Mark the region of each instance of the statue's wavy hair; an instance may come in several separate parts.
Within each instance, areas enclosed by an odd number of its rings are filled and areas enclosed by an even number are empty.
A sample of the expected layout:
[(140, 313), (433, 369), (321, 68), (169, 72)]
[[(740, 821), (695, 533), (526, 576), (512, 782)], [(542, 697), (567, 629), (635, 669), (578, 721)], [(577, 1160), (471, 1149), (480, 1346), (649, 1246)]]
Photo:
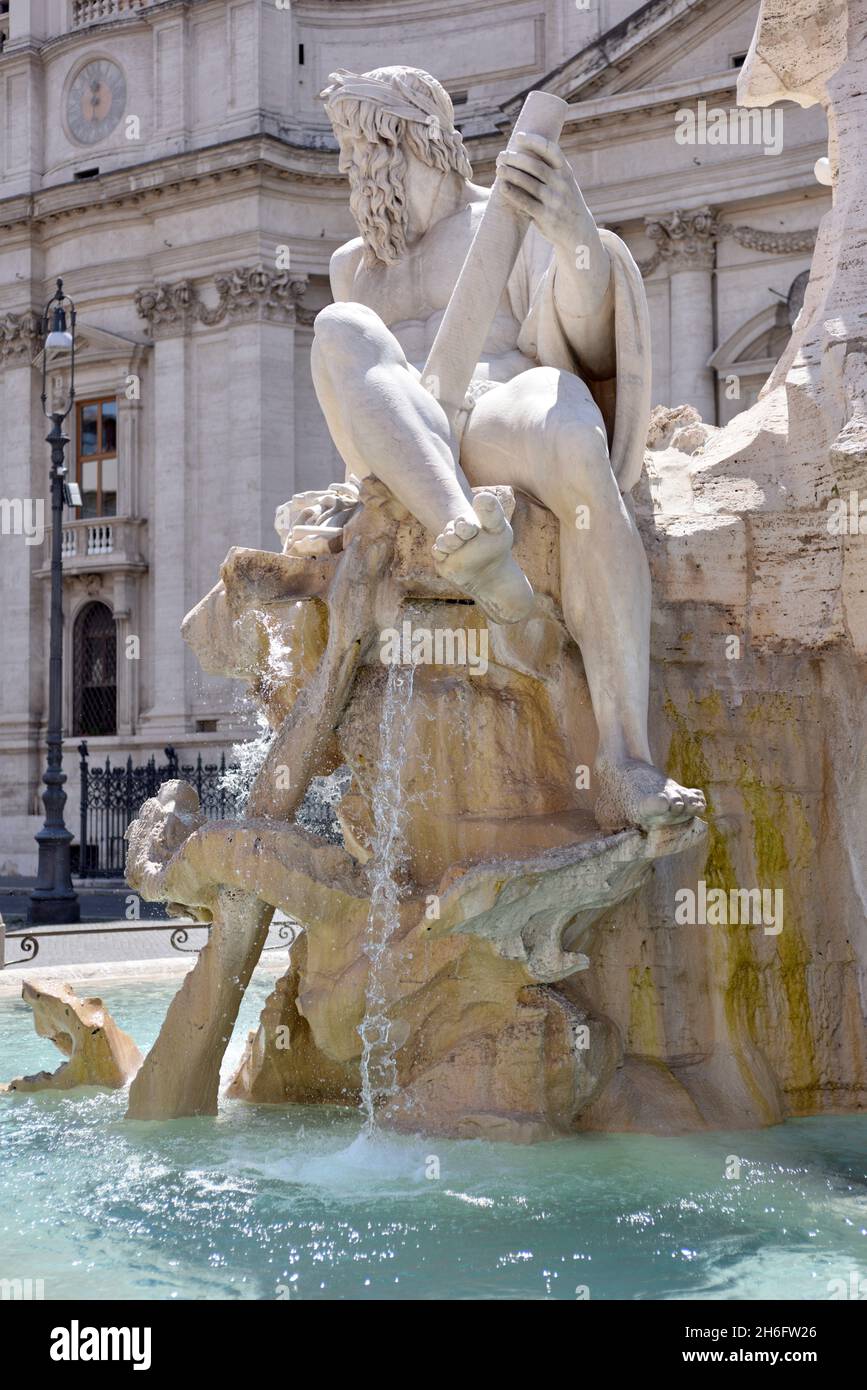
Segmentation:
[(372, 266), (378, 261), (393, 265), (405, 252), (408, 211), (405, 196), (406, 150), (431, 167), (445, 174), (453, 170), (468, 180), (473, 171), (459, 131), (454, 128), (452, 102), (445, 88), (432, 76), (417, 69), (396, 66), (373, 69), (368, 75), (383, 80), (399, 78), (402, 86), (432, 101), (439, 116), (426, 117), (420, 111), (418, 121), (399, 116), (372, 100), (337, 92), (326, 101), (326, 108), (338, 135), (341, 127), (357, 139), (365, 139), (369, 148), (355, 177), (349, 204), (365, 240), (365, 263)]

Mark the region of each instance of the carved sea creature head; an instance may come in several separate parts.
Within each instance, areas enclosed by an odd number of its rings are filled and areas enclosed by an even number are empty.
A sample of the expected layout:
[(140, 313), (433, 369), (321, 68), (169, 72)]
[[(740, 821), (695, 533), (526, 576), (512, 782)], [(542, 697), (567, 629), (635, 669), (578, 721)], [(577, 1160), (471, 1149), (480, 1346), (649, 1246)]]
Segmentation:
[(413, 157), (443, 174), (454, 172), (469, 180), (473, 171), (454, 123), (453, 105), (447, 92), (435, 78), (420, 69), (393, 65), (358, 74), (341, 69), (330, 75), (329, 84), (321, 94), (340, 145), (340, 169), (350, 177), (350, 206), (365, 245), (365, 264), (395, 264), (405, 252), (408, 211), (405, 186), (408, 158)]
[(207, 822), (201, 811), (197, 792), (191, 785), (178, 778), (163, 782), (156, 796), (145, 801), (136, 820), (130, 824), (125, 835), (128, 845), (126, 871), (127, 883), (148, 899), (150, 890), (155, 890), (167, 866), (176, 852), (188, 837)]

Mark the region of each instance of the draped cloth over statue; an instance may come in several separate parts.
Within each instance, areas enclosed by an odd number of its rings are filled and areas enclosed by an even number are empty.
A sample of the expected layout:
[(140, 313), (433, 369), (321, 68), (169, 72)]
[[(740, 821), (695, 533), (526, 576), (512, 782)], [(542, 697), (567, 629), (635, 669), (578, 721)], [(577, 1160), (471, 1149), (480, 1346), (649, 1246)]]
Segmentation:
[(610, 259), (614, 291), (614, 323), (616, 358), (616, 377), (601, 382), (586, 379), (561, 327), (554, 300), (555, 256), (553, 248), (531, 224), (507, 288), (512, 313), (521, 325), (517, 347), (540, 365), (558, 368), (584, 378), (605, 420), (612, 468), (622, 493), (631, 492), (642, 471), (651, 392), (650, 325), (642, 274), (623, 240), (605, 228), (598, 232)]

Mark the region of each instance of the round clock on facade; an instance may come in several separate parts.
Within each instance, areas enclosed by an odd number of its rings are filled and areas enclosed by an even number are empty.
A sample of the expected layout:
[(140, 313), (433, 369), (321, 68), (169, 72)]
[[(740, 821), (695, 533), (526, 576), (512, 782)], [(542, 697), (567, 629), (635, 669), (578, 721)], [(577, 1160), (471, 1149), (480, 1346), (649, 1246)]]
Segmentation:
[(107, 59), (99, 58), (88, 62), (77, 74), (68, 91), (66, 113), (69, 130), (74, 139), (83, 145), (92, 145), (107, 137), (121, 119), (126, 104), (126, 81), (120, 66)]

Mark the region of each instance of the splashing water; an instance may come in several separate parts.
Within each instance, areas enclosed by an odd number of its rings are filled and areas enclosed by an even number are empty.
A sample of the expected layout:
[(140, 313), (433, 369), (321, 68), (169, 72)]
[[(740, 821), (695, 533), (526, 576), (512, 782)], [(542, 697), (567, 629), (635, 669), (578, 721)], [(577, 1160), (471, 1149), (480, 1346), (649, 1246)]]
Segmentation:
[[(256, 731), (252, 738), (233, 744), (229, 764), (221, 780), (221, 788), (226, 795), (231, 814), (242, 815), (254, 781), (264, 762), (275, 734), (261, 705), (248, 693), (236, 692), (235, 710), (242, 717), (255, 723)], [(283, 637), (281, 627), (273, 616), (263, 611), (257, 611), (256, 616), (267, 644), (261, 670), (262, 691), (268, 698), (281, 684), (290, 681), (293, 671), (293, 648)], [(239, 627), (238, 641), (243, 641)]]
[[(256, 611), (262, 629), (267, 639), (267, 650), (261, 670), (263, 691), (268, 695), (275, 693), (281, 686), (291, 680), (295, 672), (296, 662), (296, 654), (294, 646), (284, 636), (283, 626), (273, 615), (263, 611)], [(296, 610), (300, 605), (300, 601), (295, 606)]]
[(406, 756), (406, 723), (413, 690), (414, 666), (389, 665), (382, 714), (379, 775), (372, 796), (373, 827), (374, 831), (370, 868), (372, 888), (364, 949), (369, 961), (364, 1018), (359, 1030), (362, 1041), (361, 1072), (365, 1136), (371, 1136), (376, 1128), (376, 1106), (397, 1090), (396, 1047), (386, 1009), (386, 954), (389, 941), (399, 922), (399, 902), (401, 891), (396, 875), (406, 854), (403, 832), (407, 813), (401, 786), (401, 768)]
[(325, 842), (343, 846), (345, 842), (342, 829), (337, 816), (337, 808), (351, 785), (351, 769), (344, 765), (331, 774), (314, 777), (296, 813), (295, 823)]
[(221, 786), (231, 803), (235, 814), (241, 815), (254, 780), (266, 758), (274, 734), (264, 714), (256, 709), (254, 715), (258, 728), (256, 736), (250, 740), (233, 744), (229, 763), (221, 780)]
[[(256, 734), (250, 739), (234, 744), (231, 753), (231, 764), (224, 773), (221, 785), (229, 800), (234, 814), (242, 815), (255, 779), (263, 765), (276, 733), (259, 701), (246, 694), (236, 700), (236, 710), (246, 718), (252, 718), (256, 725)], [(260, 671), (261, 679), (261, 695), (267, 700), (292, 679), (295, 667), (295, 650), (290, 642), (286, 640), (282, 626), (272, 614), (257, 610), (256, 616), (267, 644)]]

